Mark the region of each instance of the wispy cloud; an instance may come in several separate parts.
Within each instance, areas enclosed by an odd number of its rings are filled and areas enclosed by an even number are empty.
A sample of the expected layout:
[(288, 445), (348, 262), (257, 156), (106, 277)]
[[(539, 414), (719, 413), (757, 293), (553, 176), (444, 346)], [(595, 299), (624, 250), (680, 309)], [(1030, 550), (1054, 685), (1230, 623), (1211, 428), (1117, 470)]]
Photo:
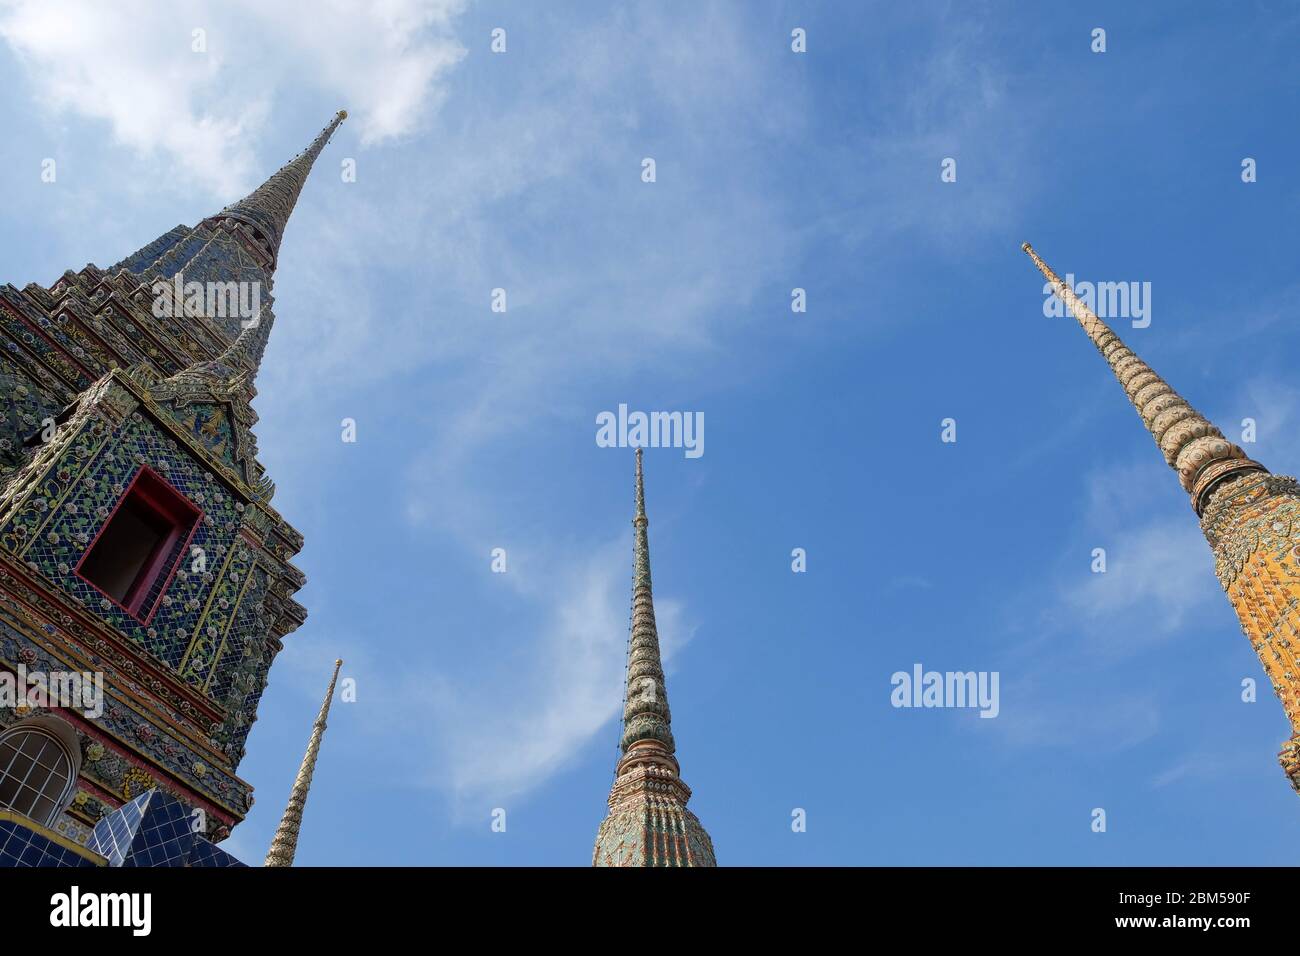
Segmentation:
[(1300, 418), (1300, 390), (1288, 383), (1269, 377), (1260, 376), (1249, 381), (1238, 399), (1231, 404), (1232, 418), (1225, 417), (1219, 423), (1230, 439), (1241, 442), (1242, 438), (1237, 429), (1246, 418), (1255, 419), (1256, 443), (1243, 445), (1248, 454), (1257, 459), (1263, 459), (1265, 464), (1273, 463), (1282, 472), (1291, 473), (1300, 468)]
[[(461, 803), (482, 795), (510, 797), (530, 789), (564, 768), (620, 712), (628, 621), (630, 542), (624, 539), (583, 556), (569, 554), (570, 565), (546, 563), (551, 568), (526, 583), (526, 603), (536, 603), (544, 612), (537, 630), (524, 645), (524, 665), (480, 683), (443, 681), (448, 692), (436, 702), (435, 742), (450, 776), (432, 776), (421, 783), (450, 788)], [(664, 653), (670, 659), (690, 635), (680, 602), (660, 598), (655, 605)]]
[[(1151, 692), (1107, 688), (1090, 680), (1083, 685), (1088, 689), (1081, 694), (1070, 686), (1078, 681), (1075, 672), (1057, 668), (1024, 676), (1004, 675), (1001, 691), (1002, 708), (996, 720), (971, 722), (970, 729), (998, 735), (1004, 743), (1013, 748), (1055, 747), (1068, 751), (1078, 748), (1091, 755), (1117, 753), (1138, 745), (1158, 734), (1162, 724), (1162, 710), (1158, 695)], [(1102, 694), (1087, 691), (1104, 690)]]
[(1074, 625), (1085, 633), (1092, 652), (1130, 653), (1176, 634), (1196, 612), (1216, 598), (1212, 557), (1192, 515), (1178, 517), (1158, 517), (1128, 529), (1114, 528), (1096, 533), (1097, 547), (1105, 547), (1106, 573), (1092, 573), (1088, 564), (1080, 561), (1080, 572), (1071, 583), (1062, 584), (1061, 596)]
[(1212, 752), (1200, 751), (1189, 754), (1151, 777), (1149, 785), (1153, 790), (1193, 780), (1199, 781), (1214, 780), (1235, 772), (1252, 769), (1258, 762), (1256, 754), (1238, 749), (1230, 752)]
[(353, 112), (364, 143), (376, 143), (412, 132), (442, 96), (438, 81), (465, 53), (447, 32), (464, 5), (463, 0), (392, 0), (360, 5), (340, 1), (267, 3), (241, 0), (226, 3), (198, 0), (162, 5), (136, 0), (104, 5), (90, 0), (3, 0), (0, 4), (0, 35), (25, 65), (32, 93), (55, 114), (68, 113), (108, 123), (116, 141), (145, 155), (164, 153), (171, 167), (183, 169), (201, 186), (232, 198), (258, 175), (252, 146), (278, 95), (290, 86), (330, 93)]

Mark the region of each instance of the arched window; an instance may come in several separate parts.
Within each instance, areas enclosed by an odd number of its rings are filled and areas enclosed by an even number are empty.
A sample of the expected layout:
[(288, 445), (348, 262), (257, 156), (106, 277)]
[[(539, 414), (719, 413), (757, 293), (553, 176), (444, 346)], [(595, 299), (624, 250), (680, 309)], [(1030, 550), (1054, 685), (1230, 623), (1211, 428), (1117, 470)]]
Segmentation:
[(0, 735), (0, 806), (13, 810), (42, 825), (51, 826), (69, 799), (76, 781), (77, 762), (64, 739), (43, 725), (23, 723)]

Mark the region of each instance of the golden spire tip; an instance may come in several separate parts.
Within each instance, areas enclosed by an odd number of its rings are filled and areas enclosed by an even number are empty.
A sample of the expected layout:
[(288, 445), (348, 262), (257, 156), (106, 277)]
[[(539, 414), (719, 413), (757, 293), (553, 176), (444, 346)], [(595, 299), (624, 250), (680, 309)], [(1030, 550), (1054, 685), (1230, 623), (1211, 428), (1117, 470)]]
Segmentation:
[(314, 724), (305, 754), (292, 788), (284, 814), (278, 826), (264, 863), (268, 867), (289, 867), (293, 865), (300, 833), (304, 809), (307, 801), (331, 703), (333, 699), (339, 668), (342, 664), (342, 659), (336, 659), (336, 665), (319, 713)]

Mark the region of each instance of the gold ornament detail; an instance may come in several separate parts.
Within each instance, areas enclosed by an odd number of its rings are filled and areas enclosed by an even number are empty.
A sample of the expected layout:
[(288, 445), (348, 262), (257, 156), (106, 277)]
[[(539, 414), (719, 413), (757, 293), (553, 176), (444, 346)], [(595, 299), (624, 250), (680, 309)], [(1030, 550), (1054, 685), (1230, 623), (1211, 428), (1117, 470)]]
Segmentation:
[(124, 798), (129, 801), (143, 793), (155, 788), (157, 784), (150, 774), (139, 768), (132, 767), (124, 774), (121, 792)]

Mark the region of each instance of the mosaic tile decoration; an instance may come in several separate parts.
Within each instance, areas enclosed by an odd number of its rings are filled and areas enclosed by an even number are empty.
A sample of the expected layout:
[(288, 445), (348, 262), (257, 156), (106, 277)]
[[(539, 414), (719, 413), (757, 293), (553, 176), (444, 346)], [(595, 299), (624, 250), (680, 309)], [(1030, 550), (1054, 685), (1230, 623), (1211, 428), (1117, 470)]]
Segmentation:
[(5, 814), (0, 820), (0, 868), (9, 867), (93, 867), (106, 865), (102, 859), (98, 861), (61, 844), (30, 825), (8, 818), (9, 814)]
[(0, 354), (0, 461), (16, 462), (21, 456), (21, 440), (10, 435), (35, 433), (43, 420), (56, 414), (61, 406), (46, 390), (31, 382), (4, 356)]
[(204, 838), (196, 836), (189, 855), (186, 861), (187, 866), (195, 868), (248, 868), (246, 864)]
[[(33, 496), (0, 529), (0, 547), (11, 551), (63, 589), (74, 601), (96, 614), (191, 683), (202, 687), (226, 645), (225, 638), (253, 569), (252, 551), (239, 539), (243, 508), (206, 468), (182, 452), (176, 441), (138, 410), (114, 432), (93, 420), (52, 468)], [(149, 620), (144, 624), (74, 572), (129, 484), (146, 464), (204, 512), (190, 545), (201, 550), (206, 566), (202, 573), (191, 572), (192, 562), (183, 560)], [(235, 642), (242, 649), (248, 635)]]
[[(251, 788), (225, 768), (212, 764), (211, 758), (165, 724), (149, 722), (122, 701), (122, 683), (110, 668), (106, 675), (104, 712), (93, 723), (93, 736), (87, 729), (75, 728), (84, 753), (79, 779), (92, 786), (73, 803), (81, 818), (95, 823), (119, 804), (116, 800), (107, 804), (92, 794), (102, 791), (127, 799), (141, 792), (139, 788), (127, 794), (131, 776), (141, 774), (138, 765), (119, 752), (119, 747), (168, 770), (172, 781), (192, 791), (191, 802), (202, 805), (205, 798), (218, 806), (209, 808), (210, 822), (215, 828), (223, 823), (220, 807), (238, 815), (251, 807)], [(0, 661), (11, 664), (21, 661), (33, 670), (51, 672), (64, 666), (44, 649), (16, 630), (0, 617)], [(12, 711), (0, 710), (0, 730), (17, 719)], [(156, 784), (151, 776), (141, 789), (149, 789)], [(38, 707), (29, 714), (35, 716), (46, 711)]]
[(126, 803), (97, 823), (87, 844), (87, 848), (106, 858), (110, 866), (121, 866), (124, 859), (128, 855), (151, 791)]
[(88, 845), (89, 849), (105, 857), (111, 867), (152, 867), (181, 866), (230, 868), (246, 866), (228, 853), (193, 832), (192, 811), (177, 799), (159, 790), (151, 790), (130, 801), (98, 823)]

